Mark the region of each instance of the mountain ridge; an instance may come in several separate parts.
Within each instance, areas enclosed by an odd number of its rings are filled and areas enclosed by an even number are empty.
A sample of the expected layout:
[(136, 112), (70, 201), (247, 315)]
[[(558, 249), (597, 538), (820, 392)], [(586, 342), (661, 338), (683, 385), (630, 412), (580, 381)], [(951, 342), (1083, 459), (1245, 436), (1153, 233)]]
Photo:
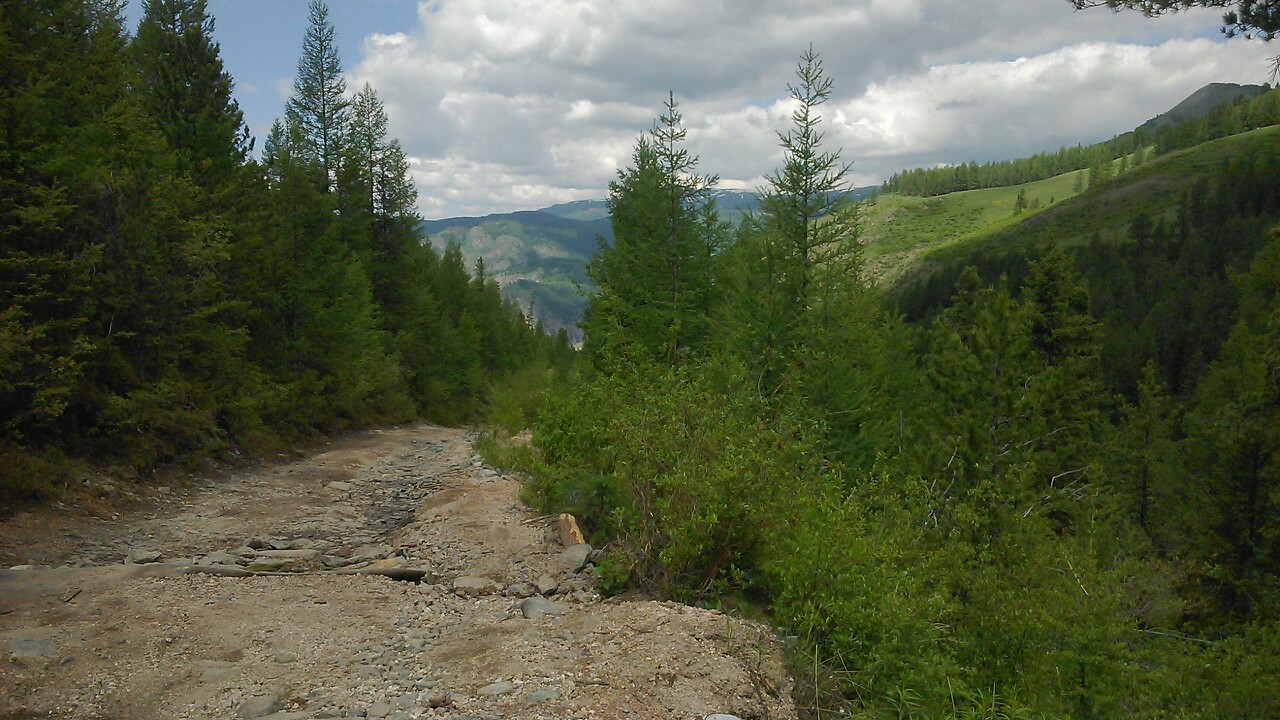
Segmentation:
[(1200, 88), (1172, 108), (1144, 122), (1138, 129), (1154, 130), (1164, 126), (1205, 117), (1223, 103), (1234, 103), (1241, 99), (1249, 99), (1265, 93), (1271, 88), (1265, 85), (1244, 85), (1233, 83), (1213, 82)]

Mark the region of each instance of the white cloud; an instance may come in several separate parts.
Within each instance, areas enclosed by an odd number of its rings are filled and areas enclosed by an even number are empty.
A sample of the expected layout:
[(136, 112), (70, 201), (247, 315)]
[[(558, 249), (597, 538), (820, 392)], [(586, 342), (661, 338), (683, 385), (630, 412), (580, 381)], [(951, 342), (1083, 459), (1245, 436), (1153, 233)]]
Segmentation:
[(1210, 81), (1257, 82), (1266, 79), (1266, 59), (1276, 48), (1217, 37), (1218, 13), (1202, 10), (1156, 20), (1100, 10), (1074, 14), (1067, 0), (862, 0), (797, 0), (784, 4), (758, 0), (612, 0), (433, 0), (419, 4), (416, 30), (366, 37), (350, 85), (374, 84), (386, 104), (394, 132), (419, 163), (415, 166), (424, 215), (482, 214), (602, 195), (620, 163), (626, 163), (636, 136), (650, 126), (671, 89), (684, 111), (690, 149), (702, 157), (701, 171), (718, 173), (727, 186), (754, 187), (778, 162), (775, 130), (785, 130), (789, 111), (782, 100), (800, 52), (812, 42), (837, 86), (827, 111), (829, 144), (843, 146), (860, 182), (877, 182), (902, 167), (1013, 156), (1101, 139), (1133, 127)]

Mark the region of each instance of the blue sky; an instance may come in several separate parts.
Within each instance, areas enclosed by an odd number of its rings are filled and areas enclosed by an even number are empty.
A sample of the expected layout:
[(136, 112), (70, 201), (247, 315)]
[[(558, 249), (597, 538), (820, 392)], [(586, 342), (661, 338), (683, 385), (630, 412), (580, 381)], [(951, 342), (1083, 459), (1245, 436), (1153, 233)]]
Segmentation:
[[(725, 187), (755, 189), (780, 160), (775, 132), (785, 129), (790, 111), (785, 92), (800, 53), (812, 42), (837, 85), (824, 114), (829, 146), (843, 148), (856, 184), (876, 184), (900, 168), (1008, 158), (1112, 137), (1163, 111), (1209, 81), (1259, 83), (1268, 79), (1268, 60), (1280, 47), (1220, 36), (1220, 10), (1198, 10), (1158, 19), (1098, 9), (1076, 13), (1065, 0), (664, 0), (332, 0), (328, 4), (351, 91), (368, 82), (377, 90), (411, 162), (423, 216), (433, 218), (535, 208), (576, 199), (600, 198), (672, 90), (683, 111), (690, 150), (701, 158), (700, 172), (719, 174)], [(305, 0), (208, 0), (224, 62), (237, 82), (237, 96), (254, 135), (260, 139), (285, 106), (306, 28)], [(136, 21), (142, 0), (131, 0), (130, 17)]]

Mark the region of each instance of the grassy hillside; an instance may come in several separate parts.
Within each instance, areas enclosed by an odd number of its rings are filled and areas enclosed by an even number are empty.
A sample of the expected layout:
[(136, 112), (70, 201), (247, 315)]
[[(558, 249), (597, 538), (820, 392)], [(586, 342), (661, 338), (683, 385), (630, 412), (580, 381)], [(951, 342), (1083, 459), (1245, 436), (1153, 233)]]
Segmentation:
[[(1061, 202), (1074, 194), (1076, 184), (1087, 185), (1086, 171), (1077, 171), (1049, 179), (1012, 187), (974, 190), (927, 198), (921, 198), (892, 194), (881, 195), (867, 213), (866, 255), (872, 274), (885, 284), (891, 283), (905, 272), (924, 253), (944, 246), (960, 244), (992, 231), (1021, 224), (1031, 217)], [(1019, 192), (1025, 192), (1028, 209), (1015, 215), (1015, 204)]]
[[(1086, 243), (1096, 234), (1105, 241), (1123, 238), (1133, 217), (1143, 211), (1153, 218), (1172, 218), (1183, 194), (1194, 191), (1198, 181), (1227, 161), (1254, 155), (1280, 155), (1280, 125), (1235, 135), (1158, 157), (1078, 195), (1073, 192), (1078, 175), (1084, 185), (1084, 170), (1021, 186), (961, 192), (925, 199), (891, 195), (882, 195), (868, 214), (867, 252), (870, 268), (883, 286), (892, 287), (920, 281), (938, 267), (963, 264), (968, 256), (1023, 252), (1029, 242), (1043, 235), (1051, 225), (1061, 244), (1068, 246)], [(1017, 216), (1012, 210), (1018, 192), (1025, 191), (1030, 208)]]
[(966, 243), (938, 247), (922, 257), (926, 262), (957, 258), (972, 252), (1002, 252), (1022, 249), (1029, 238), (1037, 237), (1052, 223), (1062, 245), (1069, 246), (1086, 243), (1097, 233), (1104, 241), (1125, 238), (1129, 224), (1135, 215), (1143, 211), (1153, 218), (1162, 217), (1172, 219), (1182, 195), (1196, 190), (1197, 183), (1227, 162), (1254, 156), (1280, 156), (1280, 126), (1273, 126), (1224, 138), (1162, 156), (1126, 173), (1095, 189), (1087, 190), (1079, 196), (1011, 226), (994, 227), (975, 235)]

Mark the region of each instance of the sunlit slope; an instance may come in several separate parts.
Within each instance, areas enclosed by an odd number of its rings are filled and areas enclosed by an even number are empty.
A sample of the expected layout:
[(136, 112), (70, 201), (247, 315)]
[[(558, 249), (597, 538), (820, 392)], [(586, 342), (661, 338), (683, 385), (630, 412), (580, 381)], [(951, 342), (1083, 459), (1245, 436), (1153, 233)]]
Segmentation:
[[(898, 284), (929, 271), (931, 267), (964, 263), (966, 257), (1024, 251), (1027, 244), (1044, 236), (1051, 226), (1060, 243), (1067, 246), (1088, 242), (1096, 233), (1104, 240), (1123, 238), (1132, 219), (1143, 211), (1153, 218), (1172, 218), (1183, 195), (1197, 191), (1197, 182), (1229, 162), (1253, 156), (1280, 155), (1280, 126), (1272, 126), (1212, 141), (1155, 158), (1094, 188), (1075, 194), (1076, 175), (1083, 177), (1085, 170), (1015, 187), (962, 192), (926, 199), (886, 195), (869, 214), (867, 255), (870, 268), (883, 286)], [(1014, 203), (1020, 190), (1025, 190), (1029, 209), (1015, 216)]]
[[(1087, 184), (1087, 171), (1081, 170), (1040, 181), (1009, 187), (965, 191), (927, 198), (891, 194), (881, 195), (866, 215), (866, 256), (871, 273), (882, 283), (891, 283), (924, 253), (944, 246), (963, 243), (996, 230), (1021, 224), (1031, 217), (1063, 202)], [(1027, 207), (1016, 214), (1017, 196), (1024, 191)]]

